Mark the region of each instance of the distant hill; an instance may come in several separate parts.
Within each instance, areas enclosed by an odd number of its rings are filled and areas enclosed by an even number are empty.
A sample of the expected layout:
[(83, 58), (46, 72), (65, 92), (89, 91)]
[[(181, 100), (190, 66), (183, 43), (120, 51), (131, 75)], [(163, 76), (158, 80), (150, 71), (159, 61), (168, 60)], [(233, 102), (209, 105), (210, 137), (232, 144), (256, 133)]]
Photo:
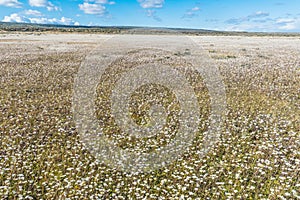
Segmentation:
[(75, 32), (98, 33), (110, 33), (115, 34), (125, 33), (134, 34), (163, 34), (170, 33), (168, 34), (177, 33), (183, 33), (187, 34), (188, 33), (192, 34), (203, 33), (217, 33), (217, 31), (208, 30), (200, 29), (183, 29), (173, 28), (151, 27), (145, 27), (123, 26), (76, 26), (64, 25), (42, 24), (20, 23), (0, 22), (0, 30), (5, 31), (9, 31), (32, 32), (44, 32), (48, 31), (69, 32)]
[(284, 36), (300, 36), (300, 33), (276, 33), (240, 32), (216, 31), (212, 30), (200, 29), (171, 28), (155, 27), (145, 27), (123, 26), (76, 26), (66, 25), (44, 24), (18, 23), (4, 22), (0, 22), (0, 33), (3, 32), (60, 32), (73, 33), (71, 32), (78, 33), (91, 33), (114, 34), (177, 34), (179, 33), (187, 35), (236, 35), (259, 36), (269, 35)]

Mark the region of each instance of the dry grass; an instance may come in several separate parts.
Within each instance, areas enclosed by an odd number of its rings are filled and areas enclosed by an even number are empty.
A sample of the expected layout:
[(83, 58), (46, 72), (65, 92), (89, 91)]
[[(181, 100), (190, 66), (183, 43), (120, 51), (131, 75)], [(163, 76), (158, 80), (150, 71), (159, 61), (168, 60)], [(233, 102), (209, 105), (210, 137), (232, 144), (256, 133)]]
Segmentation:
[[(0, 199), (143, 199), (176, 199), (180, 198), (219, 199), (300, 199), (300, 78), (300, 41), (298, 37), (261, 37), (191, 37), (212, 54), (223, 76), (226, 85), (228, 110), (224, 130), (220, 141), (212, 151), (202, 159), (197, 158), (201, 148), (201, 138), (207, 127), (205, 123), (200, 130), (198, 139), (183, 157), (168, 167), (147, 174), (133, 175), (118, 171), (100, 163), (82, 145), (75, 127), (71, 110), (73, 82), (81, 62), (87, 54), (97, 43), (102, 42), (110, 36), (62, 35), (40, 35), (10, 35), (0, 36), (0, 188)], [(194, 87), (200, 86), (198, 98), (205, 93), (201, 82), (196, 75), (190, 74), (191, 80), (195, 81)], [(206, 101), (199, 99), (203, 108), (203, 116), (207, 116)], [(139, 112), (137, 118), (145, 116)], [(121, 146), (124, 138), (119, 141)]]

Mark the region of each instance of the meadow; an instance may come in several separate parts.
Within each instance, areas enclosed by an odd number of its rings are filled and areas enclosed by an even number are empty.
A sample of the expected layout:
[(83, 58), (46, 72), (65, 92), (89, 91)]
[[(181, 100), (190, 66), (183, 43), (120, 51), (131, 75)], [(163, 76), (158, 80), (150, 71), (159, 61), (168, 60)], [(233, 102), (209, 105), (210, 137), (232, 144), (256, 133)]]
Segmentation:
[[(207, 118), (209, 112), (207, 91), (198, 73), (191, 71), (186, 72), (197, 95), (203, 120), (193, 144), (182, 156), (170, 165), (147, 173), (133, 174), (118, 170), (104, 164), (93, 155), (82, 143), (74, 122), (72, 110), (73, 84), (80, 65), (91, 50), (113, 36), (108, 34), (18, 33), (0, 33), (0, 199), (300, 199), (300, 36), (187, 36), (204, 49), (215, 62), (223, 78), (226, 91), (226, 110), (223, 128), (218, 143), (204, 157), (198, 158), (201, 151), (201, 141), (209, 126)], [(111, 119), (106, 117), (107, 112), (104, 108), (110, 87), (98, 87), (97, 118), (104, 118), (105, 134), (123, 148), (146, 151), (149, 146), (154, 149), (169, 142), (173, 135), (160, 135), (150, 140), (137, 141), (126, 138), (126, 134), (119, 133)], [(139, 97), (133, 96), (132, 114), (138, 124), (147, 124), (149, 107), (145, 107), (138, 111)], [(156, 93), (166, 93), (173, 98), (164, 88), (157, 88)], [(140, 89), (147, 93), (148, 87)], [(181, 53), (169, 56), (180, 57)], [(179, 106), (174, 102), (175, 111)], [(169, 101), (160, 101), (165, 105)], [(113, 69), (108, 73), (116, 73)]]

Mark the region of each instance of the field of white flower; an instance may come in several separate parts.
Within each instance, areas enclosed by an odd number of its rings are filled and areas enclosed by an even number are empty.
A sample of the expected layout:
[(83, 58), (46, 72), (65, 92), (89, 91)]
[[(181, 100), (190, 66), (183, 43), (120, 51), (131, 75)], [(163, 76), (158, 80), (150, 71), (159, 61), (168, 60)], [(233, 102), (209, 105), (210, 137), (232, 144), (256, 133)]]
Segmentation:
[[(0, 199), (219, 199), (300, 199), (300, 37), (267, 36), (259, 37), (227, 36), (194, 36), (190, 38), (205, 49), (216, 63), (224, 80), (226, 89), (227, 109), (223, 131), (220, 140), (204, 158), (200, 158), (202, 139), (208, 128), (207, 118), (209, 114), (207, 91), (199, 75), (195, 72), (182, 69), (195, 89), (201, 109), (201, 123), (199, 133), (184, 155), (168, 166), (151, 172), (135, 175), (114, 169), (103, 164), (88, 151), (81, 142), (74, 123), (72, 109), (73, 83), (79, 67), (87, 54), (95, 47), (112, 36), (106, 35), (63, 34), (0, 34)], [(105, 133), (122, 148), (134, 148), (147, 152), (171, 141), (173, 134), (160, 134), (147, 140), (134, 140), (119, 132), (104, 108), (107, 103), (108, 86), (99, 83), (98, 92), (97, 117), (103, 121)], [(132, 115), (138, 124), (147, 124), (149, 107), (139, 108), (138, 105), (144, 101), (137, 96), (133, 95)], [(155, 91), (170, 96), (168, 100), (161, 100), (162, 105), (167, 104), (174, 97), (170, 91), (158, 87)], [(175, 113), (170, 119), (175, 125), (167, 128), (176, 130), (176, 111), (179, 105), (175, 102), (173, 108)], [(140, 88), (147, 95), (150, 86)], [(106, 82), (111, 77), (102, 77)], [(112, 68), (109, 73), (116, 72)]]

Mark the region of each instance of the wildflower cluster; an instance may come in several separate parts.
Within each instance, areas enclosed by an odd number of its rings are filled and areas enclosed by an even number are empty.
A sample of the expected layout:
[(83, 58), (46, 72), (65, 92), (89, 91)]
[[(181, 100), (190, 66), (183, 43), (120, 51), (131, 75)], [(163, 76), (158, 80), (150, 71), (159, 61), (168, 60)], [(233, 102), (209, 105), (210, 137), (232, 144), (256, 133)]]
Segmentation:
[[(179, 159), (169, 165), (151, 172), (138, 174), (124, 172), (105, 165), (95, 158), (80, 141), (71, 110), (74, 78), (81, 63), (85, 56), (97, 43), (102, 42), (110, 36), (104, 35), (93, 35), (67, 34), (53, 35), (49, 34), (35, 35), (0, 34), (0, 199), (7, 199), (181, 199), (300, 199), (300, 72), (300, 58), (299, 45), (300, 41), (298, 37), (229, 37), (201, 36), (191, 38), (196, 42), (202, 45), (216, 62), (224, 79), (226, 87), (227, 109), (224, 127), (221, 134), (221, 139), (209, 153), (200, 158), (203, 139), (209, 127), (208, 117), (210, 113), (208, 93), (200, 75), (195, 72), (182, 69), (183, 61), (171, 60), (167, 61), (187, 76), (196, 93), (201, 111), (201, 121), (198, 134), (193, 143)], [(159, 99), (160, 104), (169, 105), (171, 116), (168, 120), (169, 125), (166, 131), (157, 136), (140, 140), (119, 132), (107, 114), (106, 108), (109, 85), (104, 81), (97, 89), (99, 99), (95, 102), (98, 108), (97, 115), (105, 126), (105, 134), (121, 147), (137, 151), (148, 151), (169, 143), (176, 132), (169, 131), (177, 126), (176, 116), (180, 106), (176, 100), (173, 93), (162, 87), (151, 85), (140, 88), (146, 99), (141, 99), (133, 93), (130, 111), (137, 124), (146, 125), (149, 121), (149, 99), (153, 94), (147, 93), (153, 86), (156, 94), (164, 94), (168, 99)], [(117, 63), (107, 74), (114, 75), (114, 70), (123, 63)], [(174, 55), (157, 55), (157, 60), (162, 58)], [(102, 78), (109, 82), (112, 77)]]

